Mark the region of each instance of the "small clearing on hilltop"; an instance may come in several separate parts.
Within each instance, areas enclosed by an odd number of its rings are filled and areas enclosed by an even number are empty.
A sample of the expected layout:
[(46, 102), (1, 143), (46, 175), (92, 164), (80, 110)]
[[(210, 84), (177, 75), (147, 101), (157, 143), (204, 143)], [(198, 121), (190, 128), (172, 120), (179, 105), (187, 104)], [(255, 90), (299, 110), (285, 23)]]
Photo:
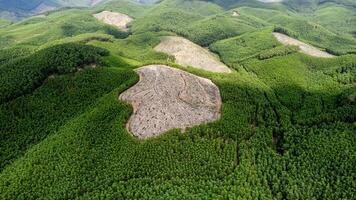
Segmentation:
[(136, 70), (140, 76), (140, 80), (137, 84), (120, 95), (120, 100), (129, 101), (135, 110), (127, 125), (128, 130), (141, 139), (145, 139), (157, 136), (173, 128), (186, 128), (216, 120), (220, 117), (221, 99), (218, 87), (209, 80), (204, 78), (199, 77), (181, 70), (162, 65), (152, 65), (139, 68)]
[(239, 12), (235, 10), (235, 12), (234, 10), (232, 16), (236, 17), (240, 16), (240, 13)]
[(155, 48), (156, 51), (166, 53), (175, 57), (177, 63), (185, 66), (189, 66), (209, 71), (214, 72), (226, 73), (230, 73), (231, 71), (226, 65), (219, 61), (220, 60), (209, 51), (203, 48), (184, 38), (175, 36), (166, 36), (161, 38), (161, 43), (157, 46)]
[(95, 14), (94, 15), (95, 18), (102, 21), (107, 24), (115, 26), (124, 31), (128, 31), (128, 27), (127, 26), (133, 19), (129, 16), (125, 14), (114, 12), (106, 11), (102, 11), (102, 12)]
[(279, 42), (284, 43), (282, 44), (289, 45), (298, 46), (300, 51), (304, 53), (315, 57), (329, 58), (336, 57), (326, 52), (320, 50), (315, 47), (290, 37), (284, 34), (275, 32), (273, 34)]

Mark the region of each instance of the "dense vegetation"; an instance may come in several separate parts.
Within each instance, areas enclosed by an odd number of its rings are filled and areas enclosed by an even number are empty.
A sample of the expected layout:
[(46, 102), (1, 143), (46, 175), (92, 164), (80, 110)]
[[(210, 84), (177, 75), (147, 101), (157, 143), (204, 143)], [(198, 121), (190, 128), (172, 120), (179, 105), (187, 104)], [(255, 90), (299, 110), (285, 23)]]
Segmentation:
[(98, 65), (102, 64), (101, 56), (108, 55), (108, 51), (107, 50), (95, 47), (77, 44), (65, 44), (56, 46), (41, 50), (27, 57), (12, 60), (4, 64), (0, 68), (0, 103), (6, 102), (24, 94), (32, 92), (37, 87), (49, 76), (52, 75), (70, 73), (77, 71), (78, 67), (82, 67), (89, 64)]
[(90, 6), (96, 1), (90, 0), (10, 0), (12, 1), (6, 0), (0, 0), (0, 17), (4, 17), (13, 20), (18, 20), (29, 16), (43, 13), (48, 11), (47, 9), (51, 10), (54, 9), (58, 9), (62, 7), (79, 7)]
[[(90, 11), (69, 9), (51, 13), (45, 18), (32, 18), (0, 28), (0, 44), (4, 47), (0, 51), (0, 199), (259, 199), (355, 199), (355, 172), (356, 70), (355, 39), (352, 33), (356, 28), (353, 15), (356, 11), (347, 6), (347, 0), (336, 1), (320, 4), (310, 1), (303, 5), (309, 8), (300, 15), (300, 7), (287, 1), (283, 4), (265, 4), (255, 1), (196, 1), (166, 0), (154, 5), (143, 5), (125, 1), (110, 2)], [(208, 78), (218, 85), (223, 101), (220, 120), (188, 129), (183, 133), (179, 130), (172, 130), (157, 138), (142, 141), (134, 138), (124, 127), (132, 111), (132, 106), (118, 100), (118, 95), (138, 81), (138, 75), (133, 71), (136, 67), (153, 63), (162, 63), (181, 68), (173, 62), (174, 58), (153, 50), (163, 35), (182, 35), (218, 54), (223, 62), (236, 71), (230, 74), (217, 74), (190, 68), (182, 68), (191, 73)], [(296, 47), (282, 45), (272, 35), (273, 31), (282, 32), (321, 48), (342, 55), (329, 59), (312, 57), (296, 51)], [(96, 21), (90, 14), (103, 9), (108, 9), (125, 13), (135, 17), (128, 34)], [(326, 19), (348, 19), (336, 25)], [(94, 64), (99, 67), (84, 67)]]

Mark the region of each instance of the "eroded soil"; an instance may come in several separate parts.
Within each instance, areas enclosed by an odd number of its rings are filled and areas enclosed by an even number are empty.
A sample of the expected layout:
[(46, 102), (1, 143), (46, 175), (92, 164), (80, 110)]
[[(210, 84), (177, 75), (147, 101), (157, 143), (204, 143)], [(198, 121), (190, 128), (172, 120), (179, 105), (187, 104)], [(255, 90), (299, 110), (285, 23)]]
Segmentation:
[(101, 12), (93, 15), (96, 18), (102, 21), (107, 24), (115, 26), (124, 31), (128, 31), (128, 27), (127, 26), (133, 19), (129, 16), (128, 15), (116, 12), (104, 11)]
[(175, 57), (177, 63), (185, 66), (189, 66), (197, 68), (206, 70), (207, 71), (223, 73), (230, 73), (231, 71), (227, 66), (220, 62), (218, 58), (213, 55), (212, 53), (205, 49), (184, 38), (175, 36), (166, 36), (161, 38), (161, 43), (157, 46), (155, 48), (156, 51), (166, 53)]
[(145, 139), (157, 136), (173, 128), (179, 128), (183, 129), (197, 125), (202, 124), (216, 120), (220, 117), (221, 99), (218, 87), (209, 80), (177, 69), (162, 65), (149, 65), (136, 70), (140, 76), (140, 80), (137, 84), (121, 94), (119, 99), (130, 102), (134, 108), (134, 112), (127, 125), (128, 130), (140, 139)]
[(301, 52), (315, 57), (330, 58), (334, 57), (334, 56), (326, 52), (320, 50), (315, 47), (290, 37), (284, 34), (283, 34), (275, 32), (273, 34), (279, 42), (280, 42), (286, 45), (291, 45), (298, 46)]

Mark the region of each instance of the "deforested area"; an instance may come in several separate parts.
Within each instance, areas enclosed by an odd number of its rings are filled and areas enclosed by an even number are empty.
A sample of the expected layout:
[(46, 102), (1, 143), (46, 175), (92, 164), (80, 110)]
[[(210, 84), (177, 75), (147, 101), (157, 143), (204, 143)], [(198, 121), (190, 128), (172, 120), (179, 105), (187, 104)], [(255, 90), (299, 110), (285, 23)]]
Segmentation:
[(140, 139), (146, 139), (152, 137), (156, 137), (169, 130), (175, 128), (180, 128), (184, 130), (186, 128), (218, 120), (220, 115), (221, 99), (219, 90), (217, 86), (213, 84), (210, 80), (199, 77), (186, 72), (163, 65), (152, 65), (139, 68), (137, 71), (140, 75), (140, 82), (120, 95), (120, 99), (128, 101), (132, 104), (134, 110), (134, 114), (128, 122), (127, 129)]

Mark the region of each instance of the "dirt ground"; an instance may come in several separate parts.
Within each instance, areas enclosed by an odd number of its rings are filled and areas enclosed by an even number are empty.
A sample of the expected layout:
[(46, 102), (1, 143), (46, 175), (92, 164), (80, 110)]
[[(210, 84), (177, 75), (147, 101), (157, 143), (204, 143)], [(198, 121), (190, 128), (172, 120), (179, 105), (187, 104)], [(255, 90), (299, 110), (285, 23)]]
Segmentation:
[(312, 56), (325, 58), (329, 58), (336, 57), (326, 52), (320, 50), (315, 47), (312, 46), (290, 37), (284, 34), (283, 34), (275, 32), (273, 34), (279, 42), (280, 42), (286, 45), (291, 45), (298, 46), (301, 52)]
[(176, 128), (185, 129), (185, 128), (214, 121), (220, 118), (221, 98), (218, 87), (209, 80), (177, 69), (162, 65), (149, 65), (136, 70), (140, 76), (140, 80), (137, 84), (121, 94), (118, 99), (130, 102), (134, 108), (134, 112), (127, 125), (127, 129), (137, 137), (141, 139), (145, 139), (157, 136), (171, 129)]
[(124, 31), (128, 31), (127, 25), (133, 20), (130, 16), (121, 13), (106, 11), (102, 11), (102, 12), (95, 14), (94, 15), (95, 18), (102, 21), (107, 24), (115, 26)]
[(240, 13), (237, 11), (233, 11), (233, 12), (232, 16), (236, 17), (240, 16)]
[(218, 60), (220, 59), (207, 50), (203, 48), (184, 38), (175, 36), (166, 36), (161, 38), (161, 43), (157, 46), (155, 48), (156, 51), (166, 53), (175, 57), (177, 63), (185, 66), (189, 66), (213, 72), (225, 73), (229, 73), (232, 71), (228, 67)]

